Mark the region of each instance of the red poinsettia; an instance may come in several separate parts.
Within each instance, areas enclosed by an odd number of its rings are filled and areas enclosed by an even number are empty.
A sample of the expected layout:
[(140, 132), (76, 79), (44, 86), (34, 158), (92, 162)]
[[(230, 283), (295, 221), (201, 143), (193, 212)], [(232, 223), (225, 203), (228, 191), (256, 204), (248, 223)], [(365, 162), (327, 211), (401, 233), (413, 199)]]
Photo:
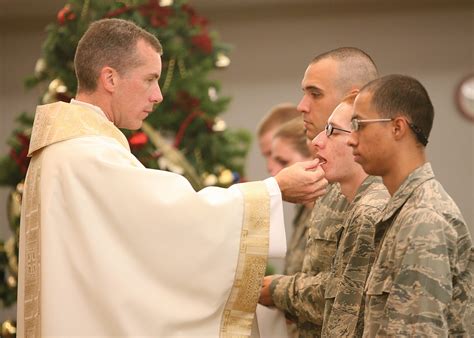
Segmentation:
[(67, 22), (65, 21), (71, 21), (75, 19), (76, 18), (76, 14), (75, 13), (71, 11), (71, 6), (68, 4), (66, 4), (57, 14), (57, 20), (59, 24), (59, 25), (63, 25)]
[(168, 22), (168, 18), (172, 13), (172, 8), (160, 6), (159, 1), (153, 0), (148, 0), (150, 1), (146, 4), (139, 6), (138, 9), (143, 16), (148, 16), (150, 20), (150, 24), (154, 27), (160, 27), (167, 26)]
[(202, 34), (196, 35), (191, 38), (191, 41), (192, 45), (193, 45), (199, 49), (204, 53), (209, 54), (211, 53), (213, 48), (212, 41), (207, 32), (203, 32)]

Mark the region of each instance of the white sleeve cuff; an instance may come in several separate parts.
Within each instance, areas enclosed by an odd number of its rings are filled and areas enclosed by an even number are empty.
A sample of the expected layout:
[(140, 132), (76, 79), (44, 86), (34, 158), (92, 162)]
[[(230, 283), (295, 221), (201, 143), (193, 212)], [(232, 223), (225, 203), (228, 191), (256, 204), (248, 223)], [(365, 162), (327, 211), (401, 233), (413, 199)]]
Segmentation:
[(287, 248), (286, 243), (286, 237), (283, 210), (283, 205), (281, 192), (275, 178), (271, 177), (264, 180), (270, 197), (270, 218), (269, 251), (269, 258), (285, 258)]

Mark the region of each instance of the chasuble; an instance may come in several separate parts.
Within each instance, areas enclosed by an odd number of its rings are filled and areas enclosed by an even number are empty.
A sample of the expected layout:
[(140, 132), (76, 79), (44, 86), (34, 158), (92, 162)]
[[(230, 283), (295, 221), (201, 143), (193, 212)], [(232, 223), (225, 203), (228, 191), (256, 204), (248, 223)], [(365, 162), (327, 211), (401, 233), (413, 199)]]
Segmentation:
[(84, 336), (221, 337), (249, 337), (268, 255), (270, 214), (276, 210), (281, 219), (281, 197), (277, 187), (276, 206), (267, 182), (240, 183), (228, 189), (211, 187), (195, 192), (187, 180), (178, 174), (145, 168), (130, 152), (125, 136), (102, 115), (85, 105), (59, 102), (38, 107), (30, 145), (31, 161), (25, 184), (21, 218), (18, 311), (18, 337), (37, 337)]

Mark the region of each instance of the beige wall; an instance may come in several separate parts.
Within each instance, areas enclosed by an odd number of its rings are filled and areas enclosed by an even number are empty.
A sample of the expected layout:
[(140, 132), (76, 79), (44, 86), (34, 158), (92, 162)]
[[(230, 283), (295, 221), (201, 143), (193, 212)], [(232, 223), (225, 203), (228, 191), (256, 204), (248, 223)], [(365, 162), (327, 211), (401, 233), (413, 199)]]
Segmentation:
[[(374, 8), (374, 4), (340, 5), (331, 7), (331, 2), (322, 1), (323, 5), (314, 5), (315, 1), (296, 1), (290, 6), (279, 0), (273, 7), (268, 3), (246, 7), (240, 4), (212, 6), (212, 1), (194, 1), (221, 36), (222, 40), (233, 45), (234, 49), (230, 56), (233, 63), (227, 70), (215, 72), (214, 77), (221, 81), (224, 94), (232, 96), (233, 100), (224, 117), (230, 127), (240, 127), (253, 130), (261, 117), (272, 105), (284, 101), (298, 102), (301, 95), (300, 82), (307, 64), (315, 54), (340, 46), (357, 46), (367, 51), (375, 60), (382, 74), (399, 73), (411, 75), (419, 79), (426, 87), (432, 98), (436, 110), (435, 122), (427, 152), (437, 177), (458, 204), (473, 232), (474, 212), (474, 125), (461, 117), (453, 103), (454, 90), (460, 79), (474, 70), (473, 41), (473, 23), (474, 12), (467, 2), (438, 1), (435, 8), (424, 6), (422, 1), (416, 6), (405, 4), (398, 8)], [(51, 16), (24, 20), (0, 18), (0, 154), (7, 152), (5, 142), (14, 124), (14, 118), (23, 110), (32, 112), (39, 96), (38, 91), (24, 92), (21, 79), (32, 73), (36, 61), (40, 54), (40, 47), (45, 35), (42, 27), (55, 17)], [(264, 164), (254, 143), (248, 161), (248, 179), (258, 179), (266, 176)], [(7, 189), (0, 188), (0, 236), (6, 238), (8, 231), (5, 212)]]

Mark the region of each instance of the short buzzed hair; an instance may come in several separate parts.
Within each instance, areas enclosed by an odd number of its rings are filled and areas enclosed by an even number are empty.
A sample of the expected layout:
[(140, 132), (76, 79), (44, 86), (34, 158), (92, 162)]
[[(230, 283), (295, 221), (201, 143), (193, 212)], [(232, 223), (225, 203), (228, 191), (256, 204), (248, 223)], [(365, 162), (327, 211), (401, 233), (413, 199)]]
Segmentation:
[(75, 71), (78, 82), (78, 91), (91, 92), (95, 91), (97, 87), (97, 80), (103, 67), (108, 66), (114, 68), (119, 74), (123, 74), (128, 70), (137, 66), (142, 62), (138, 57), (136, 50), (136, 45), (139, 40), (143, 40), (153, 48), (161, 55), (162, 53), (162, 47), (158, 39), (153, 35), (138, 26), (132, 22), (120, 19), (103, 19), (92, 23), (80, 40), (77, 47), (74, 60)]
[(361, 93), (368, 92), (372, 94), (371, 101), (372, 107), (384, 118), (394, 118), (398, 116), (405, 116), (419, 143), (426, 146), (432, 128), (434, 117), (434, 109), (427, 91), (419, 81), (411, 77), (403, 75), (387, 75), (369, 83), (361, 89)]
[(296, 105), (289, 103), (282, 103), (273, 107), (262, 119), (259, 124), (257, 128), (257, 134), (259, 138), (269, 131), (277, 128), (284, 123), (302, 115), (297, 109)]
[(358, 48), (352, 47), (341, 47), (316, 56), (311, 63), (313, 64), (325, 59), (332, 59), (338, 62), (339, 66), (338, 71), (338, 76), (335, 80), (336, 87), (339, 89), (342, 94), (345, 94), (354, 88), (361, 88), (362, 86), (378, 77), (378, 70), (372, 58), (365, 52)]

